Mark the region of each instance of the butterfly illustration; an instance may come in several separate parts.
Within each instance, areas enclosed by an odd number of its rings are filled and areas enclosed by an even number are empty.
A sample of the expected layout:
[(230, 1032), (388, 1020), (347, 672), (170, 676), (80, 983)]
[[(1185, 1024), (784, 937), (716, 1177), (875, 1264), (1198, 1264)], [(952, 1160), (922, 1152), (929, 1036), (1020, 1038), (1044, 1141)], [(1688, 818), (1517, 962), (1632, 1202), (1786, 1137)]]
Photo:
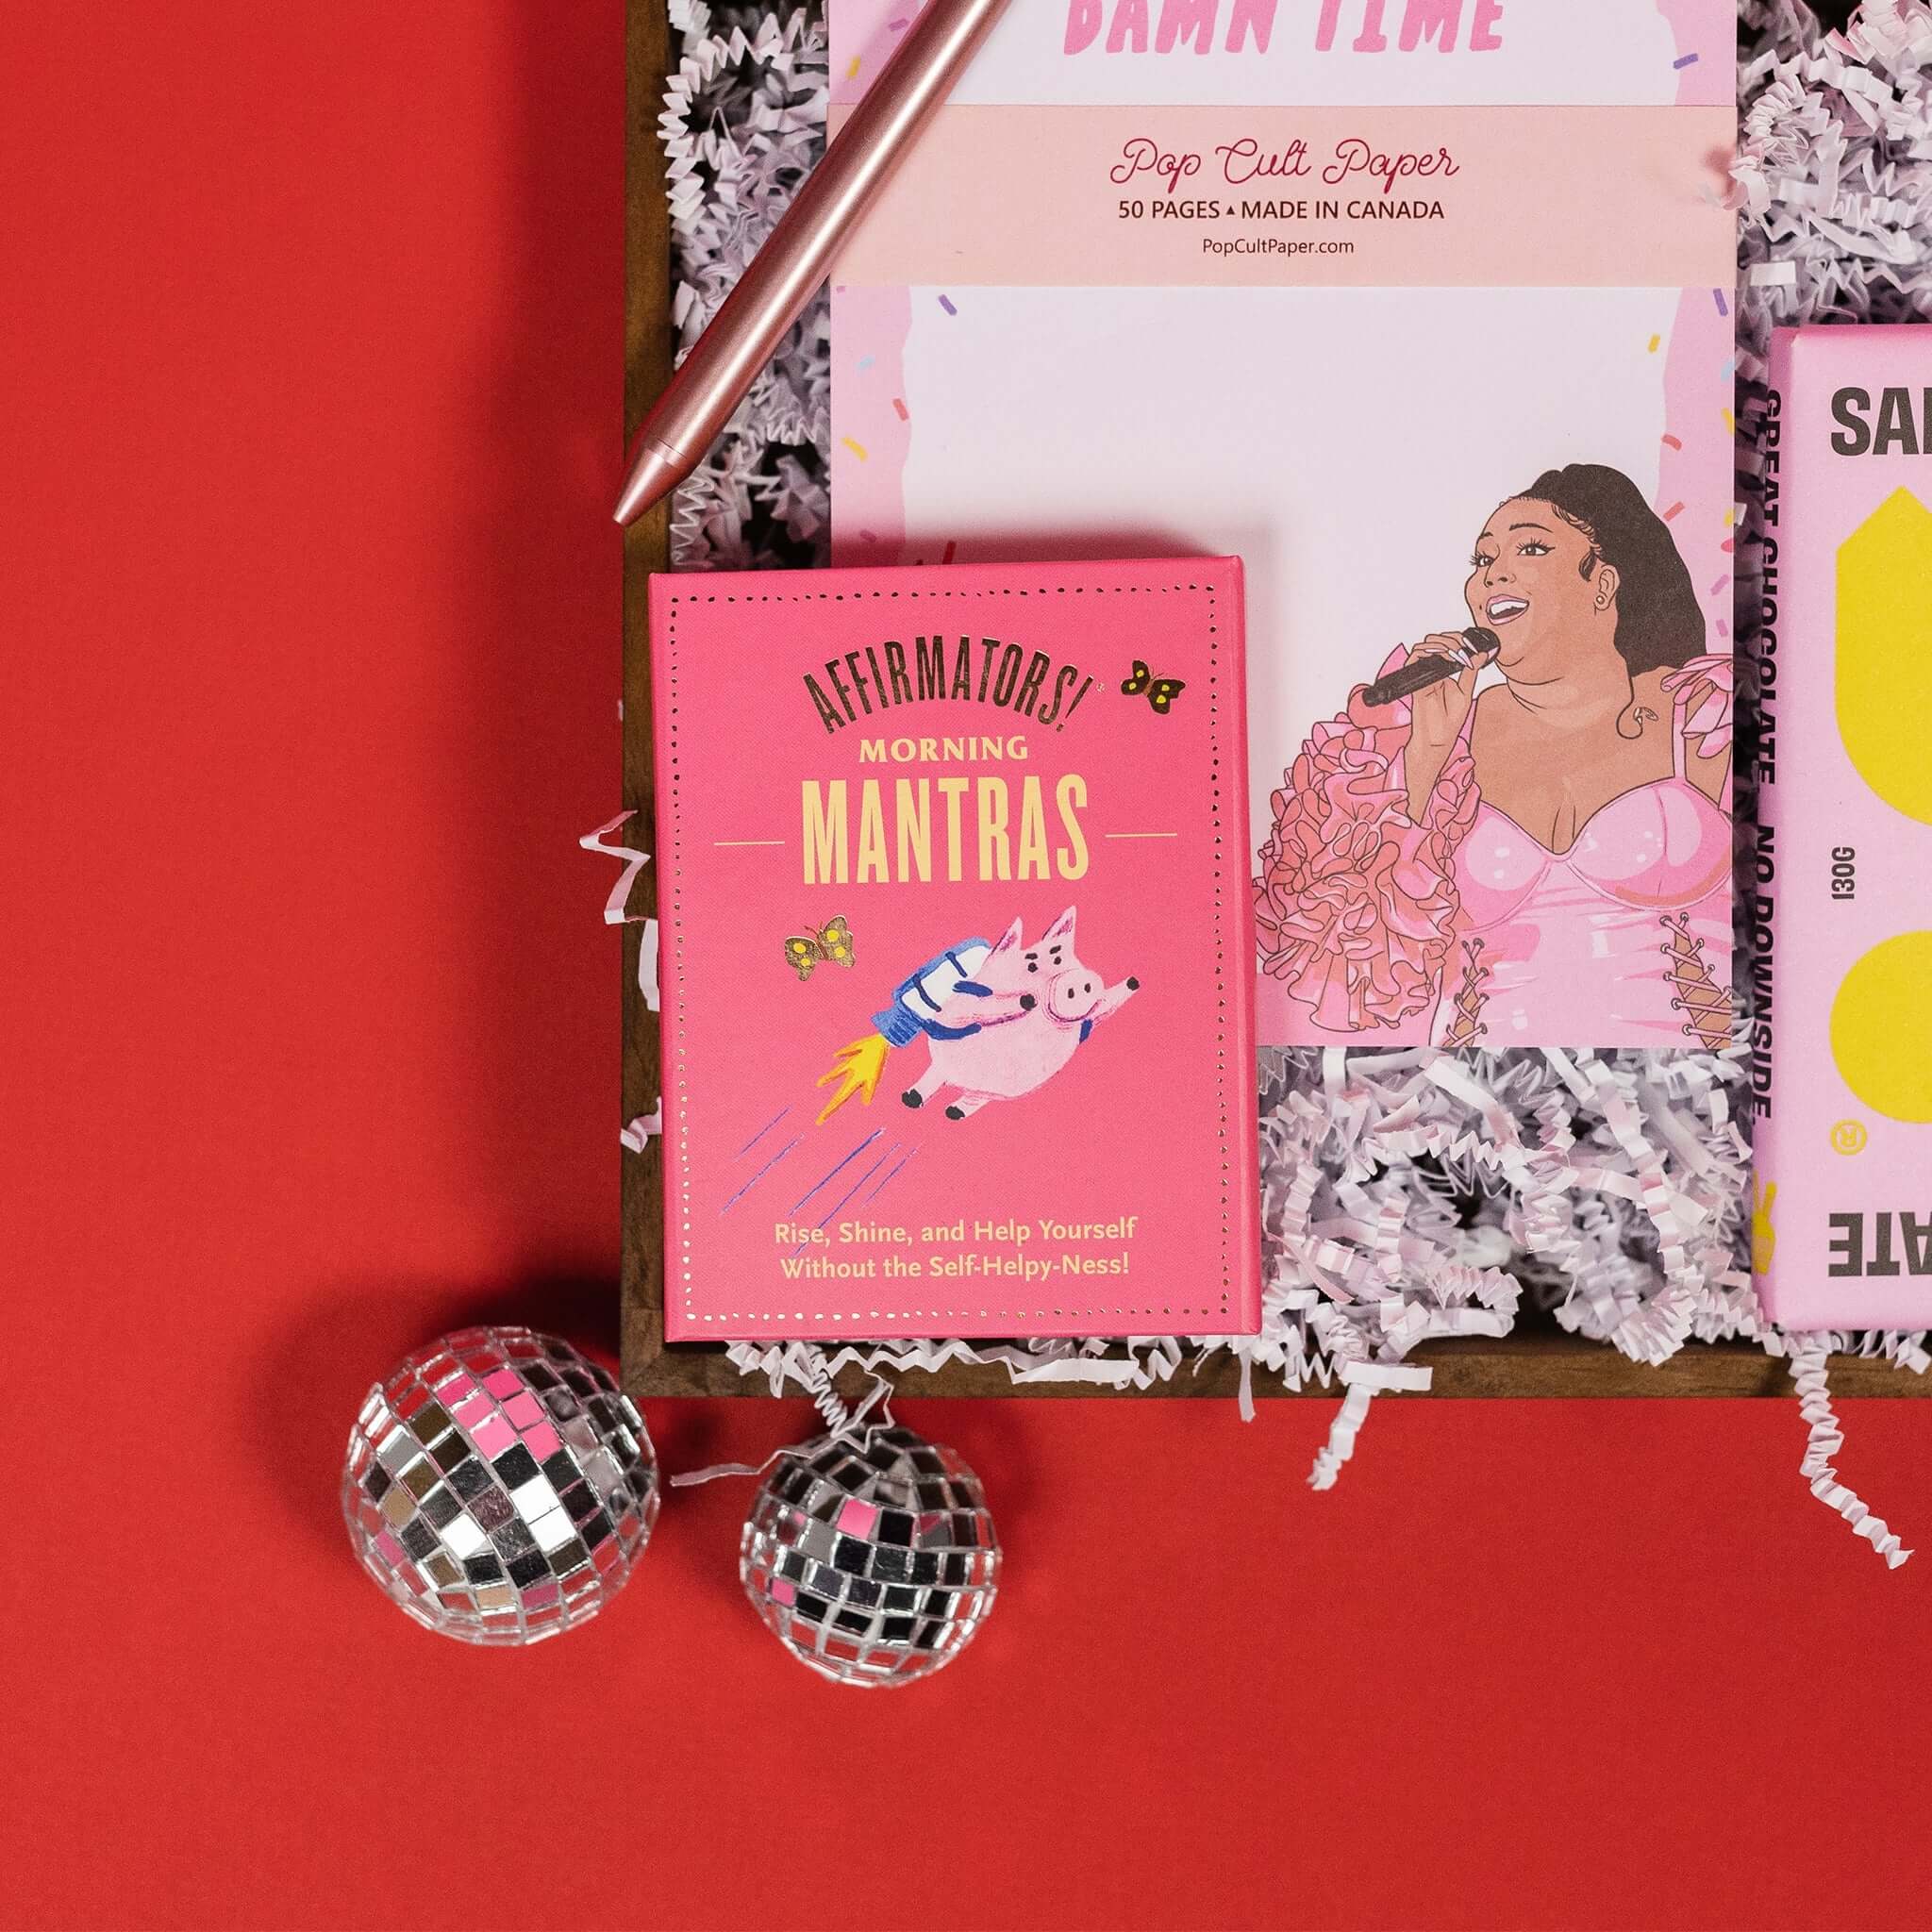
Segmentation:
[(815, 935), (788, 936), (784, 942), (787, 962), (795, 970), (801, 982), (808, 980), (818, 963), (835, 963), (850, 968), (856, 963), (855, 942), (846, 919), (842, 915), (835, 917)]
[(1186, 688), (1182, 680), (1154, 677), (1145, 662), (1137, 658), (1133, 662), (1133, 674), (1121, 687), (1123, 693), (1131, 696), (1145, 693), (1155, 713), (1164, 716), (1169, 712), (1174, 699)]

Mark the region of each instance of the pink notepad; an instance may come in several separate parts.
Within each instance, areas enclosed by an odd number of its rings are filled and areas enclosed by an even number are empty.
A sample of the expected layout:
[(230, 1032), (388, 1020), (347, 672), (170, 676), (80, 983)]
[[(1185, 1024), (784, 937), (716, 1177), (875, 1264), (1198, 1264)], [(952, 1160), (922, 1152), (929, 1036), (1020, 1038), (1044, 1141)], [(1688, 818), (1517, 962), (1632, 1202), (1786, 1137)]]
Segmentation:
[(1241, 563), (1223, 559), (655, 577), (651, 594), (658, 743), (668, 1340), (1255, 1333), (1259, 1320)]
[[(1735, 220), (1724, 193), (1735, 127), (1731, 0), (1309, 0), (1293, 5), (1035, 0), (1010, 8), (841, 255), (833, 274), (831, 496), (835, 560), (872, 565), (1011, 556), (1017, 531), (1068, 553), (1158, 548), (1244, 553), (1253, 615), (1249, 713), (1258, 1038), (1269, 1045), (1682, 1047), (1726, 1041), (1732, 921), (1728, 758), (1701, 694), (1731, 681)], [(1409, 707), (1352, 711), (1351, 695), (1424, 638), (1474, 626), (1499, 637), (1457, 755), (1412, 796)], [(864, 94), (918, 9), (909, 0), (829, 0), (833, 125)], [(1628, 705), (1578, 741), (1542, 723), (1557, 673), (1597, 693), (1627, 673)]]

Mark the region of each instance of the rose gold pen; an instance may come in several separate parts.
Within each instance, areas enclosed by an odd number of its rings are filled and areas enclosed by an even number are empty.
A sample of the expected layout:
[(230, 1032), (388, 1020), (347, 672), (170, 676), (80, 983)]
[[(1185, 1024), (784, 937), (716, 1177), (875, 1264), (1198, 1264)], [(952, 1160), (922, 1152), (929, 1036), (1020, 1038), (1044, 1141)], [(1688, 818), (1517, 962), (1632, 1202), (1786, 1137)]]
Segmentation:
[(829, 272), (837, 251), (938, 107), (942, 103), (1008, 0), (929, 0), (781, 220), (651, 408), (638, 435), (615, 521), (627, 525), (691, 473)]

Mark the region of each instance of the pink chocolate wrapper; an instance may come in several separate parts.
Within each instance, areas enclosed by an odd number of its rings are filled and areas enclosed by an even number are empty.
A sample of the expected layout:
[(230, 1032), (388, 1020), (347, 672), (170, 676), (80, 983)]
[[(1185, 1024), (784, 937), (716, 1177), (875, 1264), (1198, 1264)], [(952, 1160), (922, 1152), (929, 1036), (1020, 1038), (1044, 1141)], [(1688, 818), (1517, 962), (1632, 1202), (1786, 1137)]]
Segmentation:
[(1925, 651), (1932, 560), (1932, 331), (1902, 326), (1780, 330), (1774, 339), (1766, 435), (1764, 626), (1759, 644), (1761, 720), (1757, 768), (1760, 817), (1743, 881), (1756, 934), (1757, 1166), (1753, 1258), (1769, 1312), (1787, 1328), (1922, 1327), (1932, 1315), (1932, 659)]

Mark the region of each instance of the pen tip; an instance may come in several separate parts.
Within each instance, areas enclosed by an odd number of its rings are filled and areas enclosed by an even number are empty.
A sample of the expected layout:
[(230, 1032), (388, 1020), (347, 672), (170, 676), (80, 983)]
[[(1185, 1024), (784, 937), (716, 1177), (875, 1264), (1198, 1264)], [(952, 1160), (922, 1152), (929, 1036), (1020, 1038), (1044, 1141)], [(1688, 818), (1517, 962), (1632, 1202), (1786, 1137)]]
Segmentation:
[(688, 468), (667, 445), (653, 440), (641, 443), (613, 515), (618, 525), (627, 525), (674, 489)]

